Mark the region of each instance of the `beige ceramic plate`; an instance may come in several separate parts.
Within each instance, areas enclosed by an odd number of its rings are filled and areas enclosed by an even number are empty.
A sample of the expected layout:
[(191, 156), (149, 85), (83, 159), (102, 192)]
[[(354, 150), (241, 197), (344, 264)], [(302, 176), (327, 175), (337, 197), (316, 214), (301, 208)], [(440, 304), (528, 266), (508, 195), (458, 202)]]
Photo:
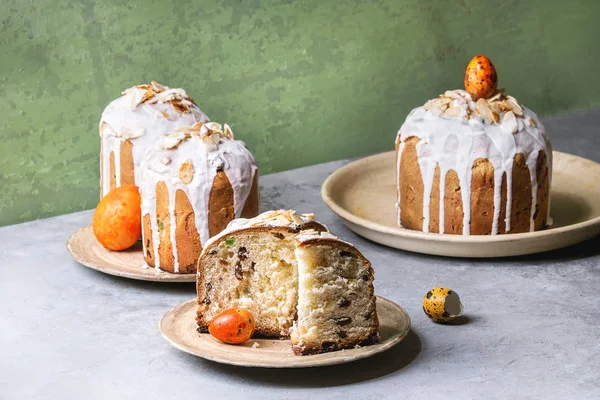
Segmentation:
[[(381, 340), (379, 344), (357, 348), (309, 356), (296, 356), (292, 353), (290, 340), (254, 339), (237, 346), (221, 343), (208, 334), (201, 334), (196, 331), (195, 317), (196, 309), (196, 300), (191, 300), (181, 304), (168, 311), (161, 319), (159, 323), (159, 329), (161, 334), (171, 345), (184, 352), (217, 362), (234, 365), (250, 367), (281, 368), (297, 368), (312, 367), (346, 363), (371, 356), (389, 349), (400, 342), (408, 333), (410, 329), (410, 318), (400, 306), (384, 298), (377, 297), (377, 311), (379, 319)], [(252, 347), (255, 342), (259, 344), (257, 348)]]
[(117, 252), (108, 250), (101, 246), (94, 236), (93, 230), (91, 224), (76, 231), (67, 241), (67, 249), (76, 261), (88, 267), (111, 275), (140, 280), (166, 282), (195, 282), (196, 278), (196, 274), (175, 274), (159, 271), (146, 265), (142, 251), (142, 246), (139, 242), (131, 248), (124, 251)]
[(492, 257), (511, 256), (536, 253), (566, 247), (593, 237), (600, 233), (600, 164), (586, 159), (560, 152), (554, 152), (553, 178), (551, 192), (551, 214), (554, 223), (551, 228), (537, 232), (490, 236), (468, 236), (427, 233), (400, 228), (396, 224), (396, 173), (395, 152), (391, 151), (368, 157), (351, 163), (334, 172), (322, 185), (322, 196), (324, 201), (343, 221), (351, 230), (371, 240), (388, 246), (416, 252), (436, 255), (460, 257)]

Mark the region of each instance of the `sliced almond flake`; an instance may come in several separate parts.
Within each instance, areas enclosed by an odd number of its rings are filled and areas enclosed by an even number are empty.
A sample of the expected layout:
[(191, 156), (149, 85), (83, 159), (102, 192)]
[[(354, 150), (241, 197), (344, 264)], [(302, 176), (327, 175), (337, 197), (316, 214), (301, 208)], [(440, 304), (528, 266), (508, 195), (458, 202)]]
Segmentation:
[(291, 215), (293, 220), (295, 224), (300, 225), (302, 225), (304, 222), (304, 220), (299, 216), (295, 213), (292, 213)]
[(263, 214), (263, 218), (269, 218), (275, 216), (279, 214), (278, 211), (268, 211)]
[(505, 90), (503, 87), (502, 89), (498, 89), (495, 95), (488, 99), (489, 102), (499, 100), (502, 96)]
[(180, 113), (183, 114), (190, 111), (188, 107), (179, 102), (172, 101), (171, 103), (174, 109)]
[(495, 124), (496, 122), (496, 124), (500, 122), (499, 114), (493, 111), (494, 110), (489, 110), (491, 111), (492, 118)]
[(177, 147), (185, 138), (185, 134), (181, 133), (172, 133), (174, 134), (165, 135), (160, 138), (158, 144), (162, 149), (172, 149)]
[(522, 108), (515, 99), (509, 96), (508, 96), (504, 103), (517, 115), (519, 116), (523, 116), (523, 110)]
[(167, 90), (167, 88), (163, 85), (158, 82), (159, 81), (152, 80), (150, 85), (154, 88), (155, 91), (160, 92)]
[(315, 214), (313, 213), (303, 213), (302, 216), (308, 219), (313, 220), (315, 219)]
[(470, 95), (466, 90), (459, 89), (452, 91), (465, 99), (469, 101), (473, 99), (471, 97)]
[(466, 105), (468, 100), (460, 96), (455, 99), (455, 103), (462, 106), (462, 105)]
[(460, 95), (454, 91), (450, 90), (446, 90), (448, 91), (445, 91), (444, 96), (449, 97), (453, 99), (460, 97)]
[(179, 178), (183, 184), (188, 184), (193, 181), (194, 170), (192, 165), (191, 160), (187, 160), (180, 166), (179, 173)]
[(219, 140), (218, 137), (214, 136), (210, 136), (206, 135), (201, 137), (203, 142), (208, 146), (210, 151), (219, 144)]
[(537, 125), (537, 121), (536, 123), (535, 119), (530, 117), (528, 122), (531, 127), (536, 127)]
[(142, 98), (139, 103), (140, 104), (144, 103), (154, 97), (156, 93), (152, 90), (146, 90)]
[(488, 100), (488, 105), (490, 106), (491, 110), (497, 114), (500, 114), (505, 111), (504, 106), (503, 108), (502, 103), (498, 102), (489, 102)]
[(426, 102), (424, 106), (424, 109), (427, 111), (431, 110), (431, 109), (439, 107), (440, 103), (435, 101), (438, 99), (434, 99), (436, 100), (431, 100)]
[(329, 232), (320, 232), (320, 233), (315, 231), (315, 233), (323, 238), (333, 239), (337, 239), (337, 237)]
[(442, 114), (443, 111), (439, 108), (433, 108), (429, 110), (433, 116), (438, 117)]
[(234, 135), (231, 129), (228, 124), (224, 124), (224, 126), (223, 131), (225, 136), (231, 139), (235, 138), (234, 137)]
[(293, 219), (292, 214), (295, 213), (293, 210), (287, 210), (282, 214), (291, 222), (293, 222)]
[(285, 217), (286, 216), (280, 215), (276, 218), (277, 223), (281, 224), (282, 225), (288, 225), (290, 222), (290, 220)]
[(479, 98), (476, 104), (477, 106), (477, 110), (486, 123), (490, 124), (494, 122), (494, 117), (492, 112), (486, 100), (482, 98)]
[(214, 132), (222, 132), (222, 125), (218, 123), (214, 122), (208, 122), (203, 125), (203, 128), (207, 128), (206, 129), (208, 132), (209, 130), (211, 135)]
[(435, 99), (434, 99), (427, 102), (424, 106), (425, 110), (429, 110), (433, 108), (439, 108), (444, 106), (448, 107), (446, 106), (453, 100), (450, 98), (440, 97)]
[(444, 115), (446, 116), (453, 117), (457, 117), (461, 115), (462, 111), (463, 111), (461, 107), (455, 106), (453, 107), (451, 107), (445, 110)]

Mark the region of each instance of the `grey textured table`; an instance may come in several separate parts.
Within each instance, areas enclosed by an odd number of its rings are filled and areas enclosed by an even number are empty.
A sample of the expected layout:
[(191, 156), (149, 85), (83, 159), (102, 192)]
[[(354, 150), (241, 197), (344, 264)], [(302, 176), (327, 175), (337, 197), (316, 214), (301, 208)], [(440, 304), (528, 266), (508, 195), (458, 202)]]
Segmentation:
[[(266, 176), (261, 181), (263, 208), (290, 208), (313, 212), (339, 236), (356, 244), (372, 262), (376, 271), (376, 292), (402, 305), (412, 317), (413, 330), (399, 346), (384, 354), (347, 365), (308, 370), (281, 370), (247, 369), (221, 365), (184, 354), (170, 347), (157, 332), (157, 320), (172, 306), (194, 297), (194, 284), (160, 284), (116, 278), (82, 267), (71, 259), (64, 246), (72, 231), (91, 222), (91, 211), (1, 228), (0, 230), (0, 399), (177, 399), (274, 398), (346, 399), (350, 398), (507, 399), (600, 399), (600, 237), (561, 251), (526, 257), (494, 260), (449, 259), (413, 254), (381, 246), (363, 239), (346, 229), (321, 201), (319, 191), (322, 180), (346, 162), (339, 161)], [(600, 161), (600, 110), (544, 120), (557, 149)], [(421, 299), (428, 289), (446, 285), (461, 294), (467, 316), (461, 325), (437, 325), (429, 321), (421, 310)]]

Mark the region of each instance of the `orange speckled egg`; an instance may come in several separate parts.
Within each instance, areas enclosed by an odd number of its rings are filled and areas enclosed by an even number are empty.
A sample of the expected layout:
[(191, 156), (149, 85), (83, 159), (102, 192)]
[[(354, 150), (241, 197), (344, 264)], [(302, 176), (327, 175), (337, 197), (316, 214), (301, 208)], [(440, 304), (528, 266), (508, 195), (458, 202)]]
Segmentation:
[(208, 330), (213, 337), (227, 344), (239, 344), (248, 340), (252, 337), (255, 327), (255, 321), (253, 316), (248, 310), (241, 308), (232, 308), (223, 311), (219, 314), (210, 322)]
[(488, 98), (492, 96), (496, 93), (498, 82), (496, 70), (491, 61), (485, 55), (476, 55), (469, 63), (466, 69), (464, 83), (466, 91), (470, 94), (474, 101), (480, 98)]
[(429, 318), (435, 322), (442, 323), (450, 321), (463, 314), (463, 307), (457, 293), (450, 289), (441, 287), (430, 290), (423, 299), (423, 310)]

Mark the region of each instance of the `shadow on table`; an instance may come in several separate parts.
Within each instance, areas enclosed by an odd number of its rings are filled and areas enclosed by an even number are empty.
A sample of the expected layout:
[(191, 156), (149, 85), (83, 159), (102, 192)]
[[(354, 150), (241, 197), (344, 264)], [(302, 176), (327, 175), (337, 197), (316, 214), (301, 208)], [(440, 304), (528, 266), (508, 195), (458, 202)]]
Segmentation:
[(380, 378), (400, 371), (410, 365), (420, 354), (422, 346), (421, 340), (414, 330), (411, 330), (403, 341), (389, 350), (371, 357), (344, 364), (322, 367), (285, 369), (249, 368), (227, 365), (189, 356), (185, 356), (191, 363), (196, 364), (200, 363), (203, 367), (207, 367), (217, 374), (225, 374), (235, 376), (248, 381), (266, 385), (284, 387), (326, 387), (346, 385)]

